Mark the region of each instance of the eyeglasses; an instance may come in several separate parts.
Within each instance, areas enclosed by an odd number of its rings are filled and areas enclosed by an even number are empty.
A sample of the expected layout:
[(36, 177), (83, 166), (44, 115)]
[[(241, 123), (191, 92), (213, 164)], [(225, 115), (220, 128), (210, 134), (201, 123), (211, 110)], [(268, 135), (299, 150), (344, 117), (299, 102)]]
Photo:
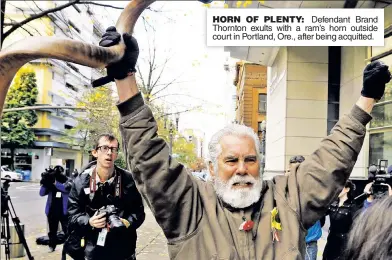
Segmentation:
[(107, 153), (110, 149), (111, 153), (116, 154), (119, 152), (119, 148), (117, 147), (110, 147), (106, 145), (102, 145), (104, 146), (99, 146), (95, 149), (98, 150), (100, 149), (102, 152)]

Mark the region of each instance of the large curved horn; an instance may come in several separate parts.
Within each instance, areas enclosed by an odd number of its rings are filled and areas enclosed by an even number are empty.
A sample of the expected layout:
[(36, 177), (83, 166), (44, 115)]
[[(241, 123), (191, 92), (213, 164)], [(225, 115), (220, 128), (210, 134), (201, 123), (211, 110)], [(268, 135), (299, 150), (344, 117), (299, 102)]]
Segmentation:
[[(105, 48), (73, 40), (50, 37), (31, 37), (16, 43), (10, 47), (0, 52), (0, 115), (2, 114), (5, 98), (10, 84), (17, 71), (25, 64), (30, 61), (41, 58), (52, 58), (75, 63), (95, 68), (104, 67), (111, 63), (118, 61), (124, 54), (125, 46), (123, 42), (116, 46)], [(136, 22), (141, 13), (156, 0), (133, 0), (125, 7), (118, 20), (116, 26), (119, 33), (127, 33), (132, 34)]]

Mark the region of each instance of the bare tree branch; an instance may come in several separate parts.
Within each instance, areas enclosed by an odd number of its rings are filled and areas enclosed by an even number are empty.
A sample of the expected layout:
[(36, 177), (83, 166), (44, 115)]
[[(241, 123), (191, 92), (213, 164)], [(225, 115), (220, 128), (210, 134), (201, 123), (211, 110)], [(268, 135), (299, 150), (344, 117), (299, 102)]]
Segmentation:
[(172, 85), (177, 84), (187, 83), (192, 82), (192, 80), (182, 81), (177, 81), (176, 83), (176, 79), (180, 78), (181, 76), (177, 78), (166, 84), (158, 84), (154, 86), (156, 87), (164, 85), (164, 87), (151, 94), (153, 96), (157, 95), (160, 92), (166, 89)]
[[(72, 36), (72, 33), (70, 29), (69, 28), (68, 23), (64, 18), (62, 19), (56, 14), (58, 13), (53, 13), (57, 18), (67, 26), (68, 32), (70, 32)], [(61, 26), (56, 23), (52, 18), (53, 17), (47, 16), (53, 23), (54, 25), (62, 31), (64, 35), (68, 36), (66, 32), (64, 32), (64, 31), (61, 27)], [(45, 11), (41, 9), (38, 4), (34, 1), (32, 1), (36, 7), (37, 8), (42, 12)], [(31, 10), (34, 11), (35, 11), (34, 9), (30, 7)], [(62, 14), (61, 11), (63, 10), (60, 10), (61, 15)], [(39, 19), (43, 19), (41, 18), (43, 17), (39, 18)]]
[(195, 97), (191, 95), (183, 94), (164, 94), (166, 95), (159, 96), (154, 98), (149, 101), (152, 102), (155, 100), (163, 98), (169, 96), (184, 96), (192, 98), (198, 100), (202, 101), (204, 103), (212, 103), (208, 101), (200, 98)]
[[(122, 10), (124, 9), (123, 7), (119, 7), (105, 4), (98, 3), (94, 2), (86, 1), (82, 1), (77, 3), (78, 4), (88, 4), (100, 6), (104, 7), (108, 7), (110, 8)], [(146, 9), (148, 9), (147, 7)]]
[(145, 81), (140, 69), (140, 66), (137, 64), (136, 66), (138, 73), (140, 80), (141, 78), (142, 84), (144, 87), (145, 85)]
[(181, 111), (168, 113), (162, 114), (156, 118), (158, 119), (162, 117), (165, 117), (171, 115), (184, 113), (196, 110), (197, 109), (201, 108), (201, 106), (198, 106), (184, 110)]
[[(145, 26), (147, 24), (155, 33), (155, 28), (150, 24), (144, 16), (142, 16), (142, 19)], [(146, 26), (145, 27), (146, 29)]]
[[(20, 27), (20, 28), (27, 32), (30, 36), (35, 36), (23, 26)], [(29, 25), (26, 26), (28, 26), (32, 29), (36, 31), (40, 36), (41, 34), (36, 28)], [(14, 20), (7, 16), (5, 17), (8, 19), (13, 23), (17, 23), (18, 22)]]
[(55, 12), (63, 9), (76, 3), (80, 1), (81, 0), (76, 0), (69, 2), (66, 4), (49, 9), (41, 13), (30, 16), (29, 18), (13, 26), (3, 34), (2, 41), (12, 33), (20, 27), (36, 19), (46, 16), (47, 14)]
[[(8, 3), (8, 4), (21, 11), (24, 17), (27, 19), (28, 17), (25, 13), (23, 9), (11, 4), (12, 3)], [(13, 25), (18, 23), (17, 21), (12, 19), (12, 18), (7, 15), (7, 16), (5, 15), (7, 19), (9, 19), (13, 24), (12, 23), (12, 27)], [(26, 25), (28, 26), (32, 29), (36, 31), (39, 35), (42, 35), (36, 28), (28, 24)]]
[(30, 36), (35, 36), (23, 26), (20, 27), (20, 28), (27, 32)]

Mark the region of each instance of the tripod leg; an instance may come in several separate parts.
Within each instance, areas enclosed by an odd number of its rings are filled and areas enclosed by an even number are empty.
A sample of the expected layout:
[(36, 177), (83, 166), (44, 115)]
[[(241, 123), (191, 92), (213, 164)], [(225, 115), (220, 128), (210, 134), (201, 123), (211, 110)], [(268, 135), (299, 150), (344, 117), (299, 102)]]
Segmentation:
[(28, 247), (27, 242), (25, 238), (24, 234), (21, 227), (19, 223), (20, 222), (18, 218), (16, 217), (12, 219), (15, 226), (15, 228), (19, 237), (20, 242), (22, 243), (26, 251), (27, 257), (28, 255), (29, 260), (33, 260), (34, 259)]
[(33, 260), (34, 258), (31, 254), (31, 253), (27, 244), (24, 234), (20, 225), (20, 221), (16, 214), (15, 210), (11, 201), (11, 198), (8, 199), (9, 205), (12, 207), (9, 207), (9, 212), (10, 214), (20, 241), (24, 247), (29, 260)]
[(10, 258), (10, 235), (9, 218), (8, 213), (5, 213), (3, 217), (3, 227), (1, 227), (5, 230), (3, 231), (5, 240), (5, 252), (6, 260), (9, 260)]

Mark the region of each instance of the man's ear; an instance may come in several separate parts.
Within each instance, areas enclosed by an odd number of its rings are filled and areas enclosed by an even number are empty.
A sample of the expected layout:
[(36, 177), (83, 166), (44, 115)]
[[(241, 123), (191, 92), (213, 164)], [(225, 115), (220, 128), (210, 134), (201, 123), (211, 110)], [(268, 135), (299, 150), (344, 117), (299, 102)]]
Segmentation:
[(209, 162), (209, 169), (210, 175), (213, 179), (214, 178), (216, 173), (214, 172), (214, 168), (212, 162)]
[(97, 158), (98, 157), (97, 150), (95, 149), (93, 150), (91, 151), (93, 152), (91, 152), (94, 157)]

